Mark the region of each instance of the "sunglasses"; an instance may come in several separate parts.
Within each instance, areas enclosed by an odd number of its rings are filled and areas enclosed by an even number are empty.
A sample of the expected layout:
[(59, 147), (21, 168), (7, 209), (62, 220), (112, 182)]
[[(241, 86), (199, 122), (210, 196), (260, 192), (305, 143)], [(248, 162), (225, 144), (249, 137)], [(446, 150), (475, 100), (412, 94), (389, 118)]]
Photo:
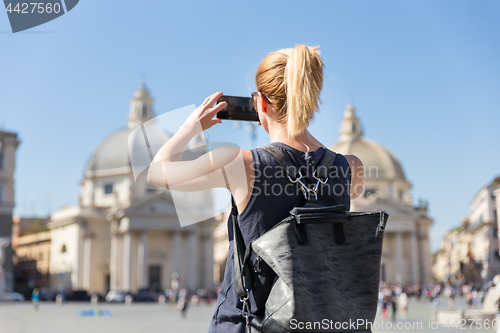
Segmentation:
[[(256, 103), (256, 99), (258, 96), (258, 92), (252, 92), (251, 95), (252, 97), (252, 101), (255, 108), (257, 104)], [(271, 105), (272, 105), (272, 104), (268, 98), (263, 94), (261, 93), (264, 97), (267, 103)]]

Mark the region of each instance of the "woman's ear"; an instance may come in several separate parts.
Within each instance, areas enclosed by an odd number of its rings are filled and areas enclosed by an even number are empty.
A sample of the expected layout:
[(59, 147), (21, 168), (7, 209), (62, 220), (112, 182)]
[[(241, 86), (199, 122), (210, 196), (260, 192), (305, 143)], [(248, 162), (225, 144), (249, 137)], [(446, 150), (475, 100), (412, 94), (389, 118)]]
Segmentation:
[(260, 102), (262, 110), (263, 113), (267, 113), (267, 102), (265, 98), (262, 93), (259, 92)]

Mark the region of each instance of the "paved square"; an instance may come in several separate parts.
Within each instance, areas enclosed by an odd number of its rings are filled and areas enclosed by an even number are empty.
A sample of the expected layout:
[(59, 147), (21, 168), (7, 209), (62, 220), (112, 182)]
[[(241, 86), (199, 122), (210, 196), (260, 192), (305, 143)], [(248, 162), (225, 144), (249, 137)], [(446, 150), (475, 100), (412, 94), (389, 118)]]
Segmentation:
[[(0, 303), (0, 333), (157, 333), (207, 333), (209, 326), (210, 320), (215, 310), (215, 303), (208, 305), (191, 305), (185, 318), (181, 318), (181, 314), (174, 305), (159, 305), (155, 303), (136, 303), (130, 306), (122, 304), (99, 304), (98, 309), (114, 311), (114, 317), (82, 317), (77, 315), (77, 310), (90, 310), (95, 308), (88, 303), (66, 303), (60, 306), (52, 302), (48, 303), (42, 302), (37, 313), (30, 302), (22, 304), (10, 304)], [(422, 323), (422, 328), (396, 328), (396, 322), (392, 322), (392, 329), (374, 329), (373, 333), (404, 332), (460, 332), (464, 331), (473, 332), (495, 332), (494, 329), (482, 329), (470, 328), (469, 324), (461, 328), (448, 328), (441, 326), (437, 329), (429, 328), (429, 321), (434, 308), (427, 302), (418, 302), (412, 298), (409, 305), (408, 319), (398, 321), (408, 326), (414, 327), (415, 323)], [(456, 308), (465, 308), (465, 301), (459, 298), (456, 302)], [(448, 305), (446, 300), (442, 299), (438, 307), (445, 309)], [(375, 321), (380, 324), (380, 310)]]
[(215, 304), (209, 305), (191, 306), (188, 310), (186, 318), (182, 319), (179, 311), (172, 305), (159, 305), (155, 303), (138, 303), (128, 306), (121, 304), (99, 304), (98, 309), (114, 311), (114, 317), (82, 317), (77, 315), (77, 310), (90, 310), (94, 308), (90, 303), (66, 303), (61, 306), (57, 305), (53, 302), (47, 303), (42, 302), (37, 313), (30, 303), (18, 304), (0, 304), (0, 333), (140, 333), (164, 333), (168, 332), (191, 333), (204, 333), (208, 332), (210, 320), (215, 310)]

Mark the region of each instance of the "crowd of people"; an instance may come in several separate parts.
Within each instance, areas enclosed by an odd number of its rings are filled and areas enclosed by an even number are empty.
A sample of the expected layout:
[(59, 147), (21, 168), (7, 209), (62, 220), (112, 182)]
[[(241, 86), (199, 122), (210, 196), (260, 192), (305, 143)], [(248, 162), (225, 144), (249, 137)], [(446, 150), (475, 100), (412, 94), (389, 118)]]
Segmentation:
[[(479, 284), (402, 284), (387, 282), (381, 282), (378, 296), (379, 310), (383, 321), (390, 321), (403, 320), (407, 319), (409, 312), (409, 303), (410, 299), (414, 299), (418, 302), (436, 306), (442, 301), (447, 300), (449, 310), (455, 309), (455, 297), (461, 297), (465, 298), (468, 308), (477, 308), (481, 307), (487, 290), (489, 285), (484, 286)], [(180, 288), (177, 290), (168, 289), (164, 291), (166, 302), (176, 304), (183, 317), (186, 315), (189, 305), (193, 305), (210, 304), (216, 300), (220, 289), (212, 290), (199, 289), (195, 292), (191, 292), (186, 288)], [(48, 288), (34, 289), (31, 297), (36, 309), (40, 300), (48, 300), (53, 299), (58, 292)], [(69, 290), (67, 295), (72, 296)]]
[(409, 302), (410, 298), (414, 298), (419, 302), (426, 302), (432, 306), (437, 306), (445, 298), (448, 302), (448, 308), (452, 311), (455, 307), (455, 297), (463, 297), (466, 299), (468, 308), (476, 308), (481, 307), (487, 290), (489, 286), (485, 286), (478, 284), (401, 284), (386, 282), (381, 282), (379, 292), (379, 306), (382, 313), (382, 320), (386, 321), (390, 320), (395, 321), (399, 319), (403, 320), (407, 318), (409, 311)]
[[(173, 304), (180, 311), (182, 318), (186, 317), (188, 308), (192, 305), (201, 305), (206, 304), (208, 305), (216, 301), (220, 288), (213, 290), (199, 289), (195, 292), (191, 292), (186, 287), (182, 287), (175, 290), (173, 289), (166, 289), (163, 291), (151, 293), (149, 301), (159, 301), (163, 297), (165, 303)], [(91, 299), (91, 295), (84, 290), (78, 291), (74, 291), (70, 289), (64, 290), (58, 290), (48, 287), (44, 287), (40, 288), (34, 288), (31, 293), (30, 298), (37, 312), (41, 300), (46, 301), (57, 301), (58, 295), (62, 301), (88, 301)], [(105, 301), (105, 295), (95, 294), (91, 294), (98, 296), (98, 301)]]

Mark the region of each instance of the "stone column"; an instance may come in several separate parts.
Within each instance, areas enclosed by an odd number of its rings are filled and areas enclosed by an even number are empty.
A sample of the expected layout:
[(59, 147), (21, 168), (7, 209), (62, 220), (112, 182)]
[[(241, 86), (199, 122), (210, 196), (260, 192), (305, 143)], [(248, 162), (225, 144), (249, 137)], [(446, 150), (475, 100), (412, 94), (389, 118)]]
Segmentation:
[[(205, 278), (202, 288), (212, 289), (214, 282), (214, 240), (213, 229), (207, 226), (203, 244), (204, 248), (203, 258), (204, 262), (202, 264), (204, 267), (203, 275)], [(220, 280), (224, 279), (220, 276)]]
[[(72, 285), (78, 286), (78, 289), (83, 289), (84, 273), (84, 262), (85, 254), (84, 256), (85, 248), (84, 244), (85, 242), (85, 236), (86, 232), (80, 225), (80, 229), (78, 237), (78, 245), (77, 262), (72, 264), (75, 269), (75, 272), (72, 272), (71, 281)], [(67, 281), (62, 281), (58, 279), (58, 284), (63, 284), (65, 288), (69, 286), (66, 285)], [(65, 240), (62, 245), (69, 246)]]
[(402, 265), (403, 265), (402, 254), (402, 234), (400, 231), (396, 231), (396, 249), (397, 261), (396, 265), (397, 269), (396, 278), (396, 282), (401, 283), (403, 282)]
[(91, 261), (92, 243), (92, 239), (90, 234), (86, 234), (84, 237), (84, 246), (83, 244), (84, 250), (83, 272), (83, 289), (89, 291), (90, 293), (91, 273)]
[(181, 237), (180, 231), (174, 231), (174, 273), (180, 274), (180, 265)]
[(131, 231), (127, 230), (123, 235), (123, 252), (122, 275), (122, 287), (123, 291), (131, 291), (131, 254), (132, 238)]
[(141, 232), (140, 241), (138, 247), (138, 287), (140, 288), (144, 287), (148, 287), (147, 274), (147, 237), (147, 230), (143, 229)]
[(410, 233), (410, 249), (411, 271), (411, 278), (412, 284), (416, 284), (417, 282), (417, 277), (418, 263), (417, 258), (416, 260), (418, 254), (417, 241), (417, 231), (413, 231), (411, 232)]
[(111, 227), (111, 236), (110, 271), (110, 290), (118, 290), (118, 250), (117, 227), (117, 222), (112, 220)]
[(5, 274), (3, 266), (5, 262), (6, 256), (6, 252), (8, 252), (3, 249), (5, 248), (9, 245), (11, 241), (10, 238), (5, 237), (1, 237), (0, 240), (0, 301), (2, 301), (4, 297), (5, 288), (7, 287), (6, 278), (6, 274)]
[(195, 230), (193, 230), (189, 235), (189, 244), (188, 267), (188, 286), (191, 291), (195, 292), (196, 284), (196, 272), (195, 274), (196, 258), (195, 248), (196, 246), (196, 235), (197, 237)]

